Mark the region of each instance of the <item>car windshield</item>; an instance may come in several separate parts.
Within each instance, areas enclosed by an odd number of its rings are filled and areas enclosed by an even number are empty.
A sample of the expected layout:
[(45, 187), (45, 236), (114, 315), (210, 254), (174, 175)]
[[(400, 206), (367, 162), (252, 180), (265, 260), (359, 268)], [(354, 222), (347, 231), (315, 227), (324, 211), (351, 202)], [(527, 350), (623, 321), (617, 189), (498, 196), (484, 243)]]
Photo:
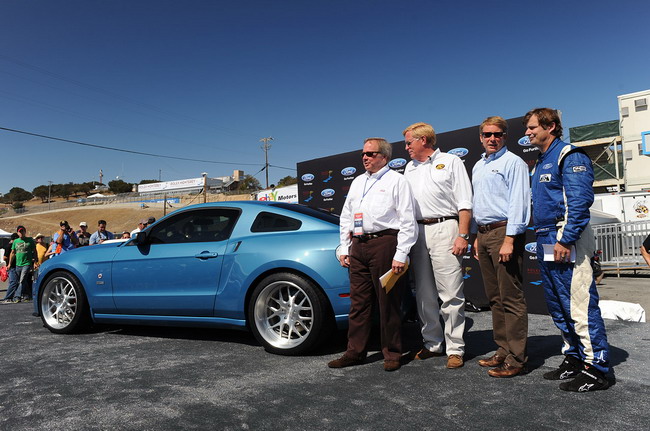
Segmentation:
[(338, 226), (340, 222), (339, 216), (323, 210), (310, 207), (300, 204), (289, 204), (280, 202), (276, 202), (271, 204), (270, 205), (310, 216), (321, 220)]

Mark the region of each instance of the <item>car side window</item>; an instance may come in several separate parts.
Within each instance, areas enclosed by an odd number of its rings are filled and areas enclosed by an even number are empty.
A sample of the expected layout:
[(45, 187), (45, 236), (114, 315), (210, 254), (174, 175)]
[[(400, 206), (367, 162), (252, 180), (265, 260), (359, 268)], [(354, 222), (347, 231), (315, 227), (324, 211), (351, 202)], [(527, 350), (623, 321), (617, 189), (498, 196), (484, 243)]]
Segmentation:
[(239, 216), (240, 212), (234, 209), (214, 208), (207, 208), (187, 211), (171, 217), (157, 225), (153, 226), (149, 235), (149, 239), (152, 244), (164, 244), (220, 241), (228, 239)]
[(251, 227), (251, 232), (269, 232), (292, 231), (300, 229), (302, 222), (299, 220), (289, 217), (277, 214), (266, 212), (260, 212), (254, 221)]

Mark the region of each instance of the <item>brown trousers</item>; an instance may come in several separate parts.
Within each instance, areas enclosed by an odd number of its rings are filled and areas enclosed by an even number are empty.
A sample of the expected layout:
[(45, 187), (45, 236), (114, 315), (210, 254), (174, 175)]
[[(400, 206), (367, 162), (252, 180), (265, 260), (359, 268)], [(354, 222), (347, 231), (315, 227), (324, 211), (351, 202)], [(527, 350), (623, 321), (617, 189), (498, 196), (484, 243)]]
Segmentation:
[(367, 354), (367, 346), (372, 326), (372, 307), (375, 297), (378, 303), (380, 318), (380, 328), (382, 353), (385, 360), (399, 360), (402, 352), (401, 339), (401, 293), (406, 277), (402, 276), (392, 290), (387, 295), (378, 278), (392, 268), (392, 263), (397, 243), (397, 237), (392, 235), (386, 235), (382, 237), (364, 240), (353, 238), (350, 250), (350, 294), (351, 304), (349, 316), (348, 344), (346, 354), (350, 357), (358, 359), (365, 358)]
[(527, 361), (527, 335), (528, 325), (527, 306), (522, 287), (522, 267), (525, 238), (523, 234), (516, 236), (511, 261), (504, 263), (499, 263), (499, 251), (505, 238), (506, 226), (478, 234), (478, 245), (477, 252), (485, 289), (492, 313), (493, 327), (493, 338), (498, 347), (496, 353), (501, 356), (506, 357), (506, 363), (512, 366), (522, 367)]

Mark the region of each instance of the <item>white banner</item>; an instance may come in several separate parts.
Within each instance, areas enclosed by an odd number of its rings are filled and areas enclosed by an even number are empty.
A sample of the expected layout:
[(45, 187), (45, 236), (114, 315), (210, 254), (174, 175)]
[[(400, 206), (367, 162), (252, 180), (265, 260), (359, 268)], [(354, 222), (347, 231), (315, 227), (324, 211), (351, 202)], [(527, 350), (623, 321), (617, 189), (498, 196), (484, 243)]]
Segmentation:
[(268, 190), (265, 190), (258, 193), (256, 199), (259, 201), (273, 201), (289, 203), (298, 203), (298, 186), (299, 185), (296, 184), (285, 187)]

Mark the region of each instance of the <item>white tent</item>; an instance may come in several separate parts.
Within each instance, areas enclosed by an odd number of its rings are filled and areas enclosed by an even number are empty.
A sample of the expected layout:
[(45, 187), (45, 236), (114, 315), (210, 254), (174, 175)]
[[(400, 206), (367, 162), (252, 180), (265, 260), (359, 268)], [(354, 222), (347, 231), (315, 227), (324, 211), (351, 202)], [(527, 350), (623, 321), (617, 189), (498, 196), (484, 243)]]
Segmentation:
[(103, 197), (105, 196), (99, 193), (97, 193), (89, 196), (87, 197), (89, 198), (98, 198)]
[(0, 238), (10, 238), (11, 234), (10, 232), (7, 232), (0, 228)]

